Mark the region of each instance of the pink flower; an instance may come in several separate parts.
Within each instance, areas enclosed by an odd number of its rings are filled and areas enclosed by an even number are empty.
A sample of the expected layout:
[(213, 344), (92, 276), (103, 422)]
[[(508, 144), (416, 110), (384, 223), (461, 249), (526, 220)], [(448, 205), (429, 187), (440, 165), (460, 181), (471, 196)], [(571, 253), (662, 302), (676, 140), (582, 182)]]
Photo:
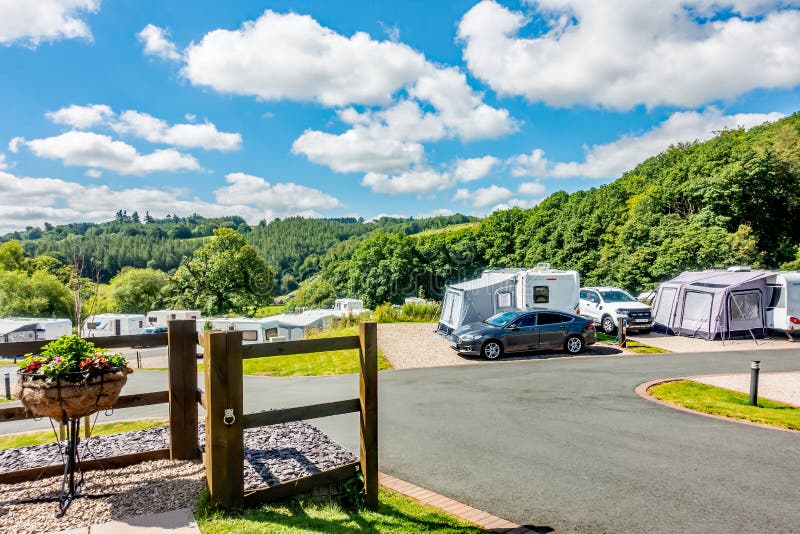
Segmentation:
[(61, 359), (61, 357), (56, 357), (54, 361), (56, 363), (60, 363)]

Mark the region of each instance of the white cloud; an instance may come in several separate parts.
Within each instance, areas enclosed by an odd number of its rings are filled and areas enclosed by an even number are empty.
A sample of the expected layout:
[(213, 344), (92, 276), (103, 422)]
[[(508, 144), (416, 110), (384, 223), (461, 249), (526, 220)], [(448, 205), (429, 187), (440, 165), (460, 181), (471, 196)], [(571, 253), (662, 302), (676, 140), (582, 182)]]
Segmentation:
[(96, 169), (90, 169), (85, 172), (85, 176), (92, 178), (98, 178), (102, 177), (102, 173), (100, 170)]
[[(136, 210), (142, 213), (149, 211), (153, 216), (162, 217), (167, 214), (189, 215), (195, 213), (207, 216), (242, 215), (251, 225), (261, 220), (298, 215), (320, 217), (318, 210), (326, 210), (340, 205), (338, 200), (318, 190), (292, 183), (277, 183), (273, 185), (258, 177), (235, 173), (226, 176), (227, 185), (214, 191), (215, 201), (211, 202), (188, 196), (187, 192), (150, 188), (113, 189), (104, 185), (85, 185), (60, 179), (21, 177), (0, 171), (0, 232), (19, 230), (28, 225), (39, 226), (45, 221), (57, 224), (79, 221), (91, 221), (96, 222), (110, 220), (118, 209)], [(295, 202), (289, 195), (303, 196), (300, 205)], [(31, 205), (30, 198), (36, 198), (36, 206)]]
[(198, 147), (208, 150), (216, 150), (227, 151), (241, 149), (242, 137), (239, 133), (220, 132), (213, 123), (207, 121), (201, 124), (178, 124), (170, 126), (167, 122), (146, 113), (131, 110), (127, 110), (120, 114), (119, 119), (111, 124), (111, 128), (119, 134), (136, 136), (152, 143), (159, 143), (188, 148)]
[(527, 182), (519, 185), (518, 190), (518, 194), (525, 196), (543, 196), (546, 191), (546, 187), (542, 183), (538, 182)]
[(187, 120), (187, 122), (191, 123), (195, 122), (196, 118), (196, 115), (190, 113), (186, 113), (184, 116), (185, 120)]
[(178, 51), (174, 43), (170, 40), (168, 31), (152, 24), (148, 24), (137, 34), (137, 38), (144, 46), (144, 54), (150, 56), (155, 56), (162, 59), (175, 61), (180, 60), (181, 56)]
[(529, 200), (523, 199), (511, 199), (511, 200), (496, 205), (489, 209), (487, 213), (481, 214), (485, 216), (495, 212), (514, 208), (529, 209), (537, 205), (541, 202), (541, 199), (533, 199)]
[(132, 146), (120, 141), (114, 141), (111, 137), (90, 132), (71, 131), (57, 136), (32, 140), (23, 142), (37, 157), (61, 160), (64, 165), (100, 168), (115, 171), (121, 174), (141, 175), (157, 171), (198, 170), (200, 167), (196, 159), (190, 155), (179, 152), (173, 149), (157, 150), (148, 154), (141, 154)]
[(431, 218), (437, 217), (453, 215), (457, 212), (447, 208), (439, 208), (428, 212), (419, 213), (414, 217), (418, 219)]
[[(241, 149), (242, 134), (218, 131), (214, 123), (207, 121), (201, 124), (191, 124), (187, 123), (171, 125), (165, 121), (143, 112), (131, 110), (124, 111), (118, 117), (108, 105), (90, 105), (84, 106), (72, 105), (46, 114), (47, 118), (57, 124), (65, 124), (80, 129), (84, 129), (100, 125), (108, 127), (120, 134), (138, 137), (152, 143), (161, 143), (180, 147), (227, 151)], [(187, 119), (193, 121), (196, 117), (187, 113)]]
[(362, 180), (361, 184), (371, 188), (373, 192), (392, 195), (414, 193), (423, 196), (452, 187), (454, 182), (452, 174), (448, 172), (440, 172), (427, 168), (414, 169), (392, 176), (380, 173), (367, 173)]
[(491, 156), (485, 156), (480, 158), (460, 159), (456, 161), (455, 174), (459, 181), (466, 182), (477, 180), (483, 178), (489, 174), (500, 162), (498, 158)]
[(8, 150), (13, 153), (17, 153), (19, 149), (19, 146), (25, 142), (25, 138), (19, 136), (12, 138), (9, 142), (8, 146)]
[[(501, 94), (520, 95), (532, 101), (542, 101), (555, 106), (586, 104), (625, 110), (642, 103), (648, 106), (670, 105), (693, 107), (720, 99), (732, 98), (758, 88), (791, 88), (800, 83), (800, 14), (797, 1), (667, 0), (656, 2), (573, 0), (530, 0), (531, 17), (510, 10), (491, 0), (484, 0), (472, 8), (459, 22), (458, 37), (464, 44), (463, 57), (470, 71)], [(533, 22), (547, 26), (530, 37), (519, 36)]]
[(2, 0), (0, 4), (0, 44), (10, 45), (18, 42), (35, 49), (41, 42), (49, 42), (64, 39), (82, 38), (91, 41), (92, 37), (91, 30), (82, 17), (89, 13), (95, 13), (99, 10), (100, 0)]
[(67, 125), (79, 129), (87, 129), (105, 123), (115, 114), (110, 107), (106, 105), (88, 105), (84, 106), (74, 105), (73, 105), (51, 112), (44, 114), (52, 123)]
[(6, 156), (4, 153), (0, 153), (0, 170), (3, 170), (8, 169), (9, 166), (6, 160)]
[(740, 127), (749, 128), (770, 121), (776, 121), (784, 116), (776, 112), (764, 114), (760, 113), (725, 115), (718, 109), (711, 107), (702, 112), (689, 111), (672, 113), (666, 120), (641, 135), (625, 135), (610, 143), (595, 145), (587, 148), (583, 161), (555, 162), (548, 160), (541, 149), (536, 149), (530, 154), (524, 154), (510, 159), (513, 176), (551, 177), (564, 178), (572, 177), (603, 178), (617, 177), (647, 158), (661, 153), (672, 145), (682, 142), (704, 141), (713, 137), (717, 131)]
[(475, 208), (480, 208), (506, 201), (513, 197), (513, 192), (506, 188), (494, 185), (477, 189), (471, 191), (467, 189), (458, 189), (453, 198), (454, 201), (460, 201)]
[(281, 99), (316, 101), (329, 106), (341, 106), (353, 103), (372, 105), (389, 103), (396, 91), (417, 79), (424, 71), (426, 64), (424, 56), (406, 45), (389, 41), (377, 41), (362, 32), (346, 37), (322, 26), (310, 16), (291, 13), (281, 14), (268, 10), (255, 21), (248, 21), (238, 30), (217, 29), (206, 34), (199, 43), (190, 45), (186, 50), (183, 74), (192, 84), (210, 87), (220, 92), (256, 96), (266, 100)]

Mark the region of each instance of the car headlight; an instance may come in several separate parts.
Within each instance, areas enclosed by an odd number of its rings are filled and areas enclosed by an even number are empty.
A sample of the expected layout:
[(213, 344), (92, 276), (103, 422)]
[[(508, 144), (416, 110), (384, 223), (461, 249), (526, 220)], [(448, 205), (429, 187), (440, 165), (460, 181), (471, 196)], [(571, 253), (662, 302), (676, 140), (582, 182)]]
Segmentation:
[(628, 310), (620, 309), (616, 309), (615, 312), (616, 314), (621, 315), (628, 315)]
[(459, 337), (460, 340), (468, 342), (475, 341), (481, 338), (481, 336), (480, 335), (472, 334), (466, 334)]

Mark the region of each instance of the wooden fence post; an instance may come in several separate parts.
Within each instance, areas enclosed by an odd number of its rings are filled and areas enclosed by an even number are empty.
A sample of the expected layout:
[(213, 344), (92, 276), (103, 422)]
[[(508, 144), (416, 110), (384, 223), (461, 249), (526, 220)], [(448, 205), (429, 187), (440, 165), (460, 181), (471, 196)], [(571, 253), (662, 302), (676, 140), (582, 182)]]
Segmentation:
[(218, 332), (207, 330), (204, 334), (204, 348), (206, 411), (206, 475), (211, 504), (227, 510), (243, 509), (244, 501), (244, 486), (243, 463), (244, 462), (242, 336), (241, 331)]
[(170, 454), (171, 460), (193, 460), (201, 458), (198, 443), (197, 364), (196, 341), (197, 343), (196, 320), (173, 320), (168, 322), (168, 366), (169, 400)]
[(359, 351), (360, 363), (360, 451), (361, 471), (364, 477), (367, 509), (378, 510), (378, 411), (377, 348), (377, 326), (375, 322), (365, 322), (360, 324), (360, 346)]

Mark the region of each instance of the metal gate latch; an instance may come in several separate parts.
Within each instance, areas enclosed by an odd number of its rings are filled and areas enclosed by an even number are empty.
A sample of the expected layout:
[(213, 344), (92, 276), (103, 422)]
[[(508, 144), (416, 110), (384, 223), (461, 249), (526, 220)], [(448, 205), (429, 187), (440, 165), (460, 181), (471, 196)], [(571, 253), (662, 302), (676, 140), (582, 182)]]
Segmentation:
[(235, 421), (234, 410), (232, 409), (225, 409), (223, 421), (226, 426), (231, 426)]

